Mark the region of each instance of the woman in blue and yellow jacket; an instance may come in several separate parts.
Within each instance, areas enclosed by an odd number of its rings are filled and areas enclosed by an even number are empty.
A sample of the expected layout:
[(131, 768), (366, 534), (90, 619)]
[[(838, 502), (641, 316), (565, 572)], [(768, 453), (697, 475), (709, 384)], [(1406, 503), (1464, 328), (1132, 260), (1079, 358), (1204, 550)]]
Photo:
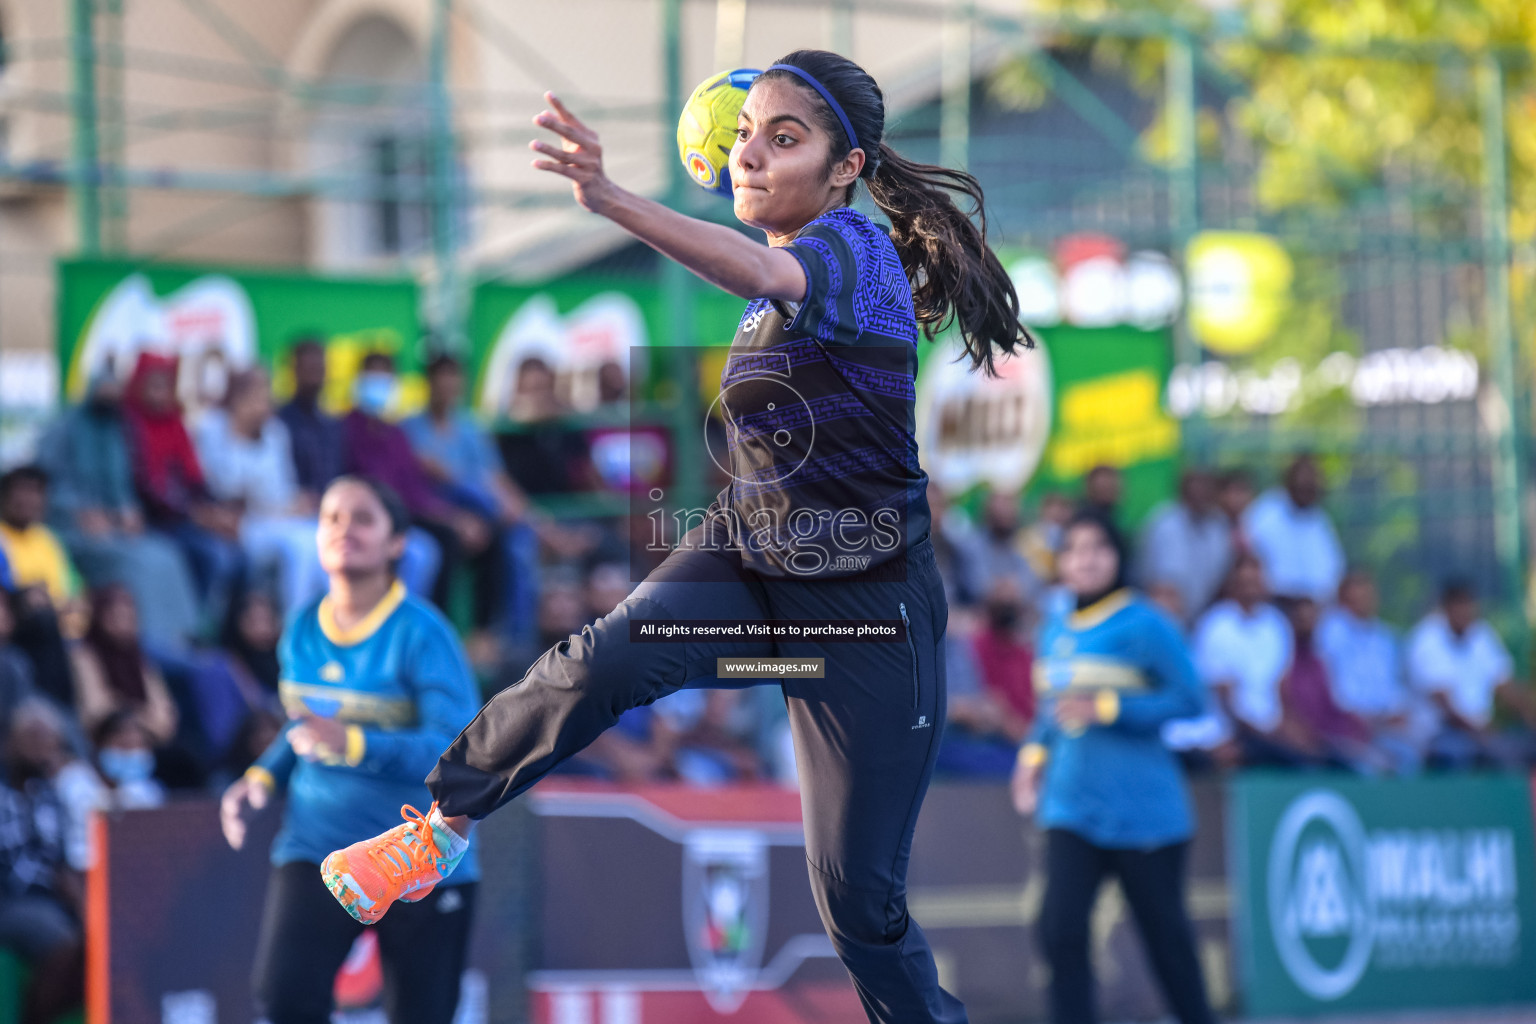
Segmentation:
[(1061, 581), (1073, 600), (1061, 602), (1042, 628), (1034, 670), (1038, 709), (1035, 726), (1020, 754), (1013, 780), (1014, 806), (1045, 830), (1047, 883), (1038, 936), (1051, 969), (1050, 1002), (1057, 1024), (1092, 1024), (1096, 1019), (1090, 958), (1090, 915), (1101, 881), (1113, 873), (1119, 880), (1165, 997), (1181, 1024), (1213, 1022), (1184, 902), (1185, 856), (1195, 823), (1179, 762), (1160, 740), (1163, 723), (1200, 714), (1205, 697), (1178, 626), (1158, 608), (1125, 585), (1127, 554), (1118, 532), (1108, 520), (1084, 511), (1067, 524), (1058, 561)]

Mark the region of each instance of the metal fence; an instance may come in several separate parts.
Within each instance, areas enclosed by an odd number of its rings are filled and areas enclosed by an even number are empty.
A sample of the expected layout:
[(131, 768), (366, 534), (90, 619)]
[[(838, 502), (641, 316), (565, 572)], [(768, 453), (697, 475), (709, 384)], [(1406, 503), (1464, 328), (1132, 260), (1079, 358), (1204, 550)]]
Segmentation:
[[(1322, 453), (1333, 490), (1329, 502), (1351, 557), (1381, 570), (1390, 613), (1404, 620), (1424, 610), (1440, 577), (1469, 575), (1490, 599), (1507, 634), (1524, 642), (1525, 530), (1529, 366), (1515, 339), (1531, 336), (1532, 310), (1515, 306), (1510, 293), (1536, 266), (1529, 239), (1511, 244), (1506, 130), (1514, 99), (1525, 98), (1531, 60), (1524, 50), (1465, 52), (1439, 42), (1328, 43), (1291, 34), (1262, 36), (1235, 19), (1137, 16), (1083, 20), (978, 4), (880, 0), (751, 0), (752, 15), (798, 19), (829, 10), (820, 45), (846, 45), (855, 15), (870, 10), (943, 40), (937, 67), (914, 69), (914, 79), (932, 80), (931, 100), (899, 111), (890, 138), (911, 155), (969, 167), (987, 189), (998, 244), (1046, 249), (1064, 236), (1091, 230), (1170, 255), (1178, 266), (1192, 238), (1211, 230), (1263, 231), (1281, 240), (1296, 268), (1282, 358), (1262, 349), (1249, 358), (1219, 358), (1200, 346), (1182, 315), (1174, 326), (1186, 460), (1215, 466), (1252, 465), (1263, 484), (1298, 449)], [(525, 136), (480, 116), (502, 98), (453, 89), (449, 32), (464, 32), (557, 85), (580, 78), (550, 64), (499, 9), (480, 0), (430, 0), (430, 40), (420, 77), (295, 79), (248, 35), (229, 0), (175, 0), (239, 58), (166, 54), (124, 37), (121, 0), (71, 0), (69, 37), (10, 42), (6, 61), (68, 62), (70, 92), (11, 98), (67, 118), (72, 141), (67, 162), (0, 163), (0, 180), (60, 183), (71, 190), (82, 254), (112, 253), (124, 246), (126, 213), (135, 203), (196, 196), (195, 211), (135, 254), (151, 260), (186, 236), (282, 204), (327, 197), (384, 204), (400, 262), (430, 286), (428, 318), (442, 338), (462, 338), (469, 283), (511, 271), (470, 254), (476, 226), (490, 211), (568, 203), (563, 193), (500, 191), (466, 178), (460, 156), (471, 145), (521, 146)], [(1355, 62), (1368, 79), (1375, 68), (1418, 69), (1443, 81), (1445, 103), (1467, 111), (1473, 175), (1460, 177), (1409, 164), (1383, 164), (1333, 206), (1275, 208), (1256, 191), (1263, 152), (1282, 143), (1254, 135), (1229, 114), (1233, 100), (1253, 100), (1235, 52), (1275, 59)], [(410, 146), (378, 154), (373, 166), (318, 166), (303, 174), (159, 167), (135, 158), (165, 132), (214, 133), (236, 143), (280, 140), (296, 109), (313, 123), (371, 116), (415, 127)], [(674, 118), (686, 90), (684, 18), (702, 7), (716, 13), (715, 54), (723, 59), (742, 46), (745, 0), (636, 0), (652, 9), (664, 83), (660, 107), (595, 97), (587, 106), (595, 122), (670, 147)], [(696, 283), (678, 269), (624, 253), (599, 266), (658, 275), (667, 290), (684, 345)], [(125, 106), (123, 75), (144, 69), (182, 84), (184, 103)], [(1151, 76), (1107, 67), (1091, 56), (1105, 39), (1162, 56)], [(671, 160), (663, 197), (680, 207), (714, 217)], [(1036, 95), (1026, 103), (1004, 102), (1003, 76), (1023, 76)], [(1435, 386), (1475, 364), (1472, 389)]]

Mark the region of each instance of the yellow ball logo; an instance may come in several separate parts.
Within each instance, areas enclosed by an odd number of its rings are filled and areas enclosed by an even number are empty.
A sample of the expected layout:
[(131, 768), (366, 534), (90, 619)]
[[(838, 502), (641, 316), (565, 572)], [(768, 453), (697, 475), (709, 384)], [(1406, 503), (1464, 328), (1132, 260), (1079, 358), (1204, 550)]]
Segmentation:
[(749, 88), (760, 72), (752, 69), (738, 69), (712, 75), (693, 91), (680, 114), (676, 136), (680, 158), (691, 178), (703, 188), (722, 195), (731, 195), (728, 160), (737, 138), (737, 121)]
[(1190, 241), (1187, 253), (1189, 288), (1189, 324), (1194, 337), (1212, 351), (1224, 355), (1238, 355), (1253, 351), (1276, 332), (1289, 305), (1294, 265), (1285, 249), (1271, 236), (1254, 233), (1230, 232), (1203, 232)]

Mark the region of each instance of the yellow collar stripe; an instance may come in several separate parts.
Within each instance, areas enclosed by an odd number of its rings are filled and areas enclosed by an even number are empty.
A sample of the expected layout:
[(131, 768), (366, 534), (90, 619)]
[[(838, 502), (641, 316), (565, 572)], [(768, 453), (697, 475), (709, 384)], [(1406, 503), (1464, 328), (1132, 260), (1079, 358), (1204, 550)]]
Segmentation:
[(1091, 605), (1071, 613), (1069, 624), (1072, 629), (1081, 630), (1090, 628), (1106, 620), (1125, 607), (1132, 601), (1134, 595), (1129, 588), (1120, 588)]
[(405, 599), (407, 592), (402, 582), (397, 579), (393, 583), (382, 600), (365, 616), (349, 629), (344, 630), (336, 624), (329, 594), (322, 599), (317, 610), (318, 623), (322, 632), (331, 642), (340, 646), (353, 646), (371, 637), (383, 624)]

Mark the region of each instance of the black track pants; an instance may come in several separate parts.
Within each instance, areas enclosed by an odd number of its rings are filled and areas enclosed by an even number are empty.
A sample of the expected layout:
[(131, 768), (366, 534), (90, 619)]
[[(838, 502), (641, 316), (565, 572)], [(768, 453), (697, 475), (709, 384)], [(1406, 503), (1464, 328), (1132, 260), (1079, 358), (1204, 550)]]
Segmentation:
[(1097, 1021), (1090, 956), (1090, 918), (1099, 887), (1107, 874), (1118, 878), (1155, 975), (1171, 1010), (1182, 1024), (1215, 1024), (1208, 1004), (1193, 933), (1184, 905), (1186, 842), (1147, 850), (1105, 849), (1073, 833), (1055, 828), (1047, 832), (1046, 890), (1038, 926), (1042, 949), (1051, 969), (1050, 1000), (1054, 1024), (1093, 1024)]
[[(963, 1005), (939, 986), (933, 956), (921, 929), (907, 914), (905, 880), (916, 817), (930, 778), (944, 720), (943, 634), (948, 613), (931, 546), (926, 540), (909, 552), (903, 580), (773, 580), (745, 570), (732, 552), (699, 547), (697, 530), (612, 613), (547, 651), (518, 683), (497, 694), (448, 749), (427, 781), (444, 814), (482, 817), (523, 791), (614, 724), (622, 713), (686, 686), (717, 686), (715, 658), (761, 656), (825, 658), (825, 678), (789, 680), (783, 684), (796, 750), (811, 886), (822, 920), (872, 1023), (965, 1022)], [(633, 643), (630, 620), (901, 619), (905, 606), (909, 639), (884, 642)]]
[[(272, 1024), (331, 1024), (335, 977), (364, 926), (349, 915), (326, 888), (317, 863), (291, 862), (272, 869), (252, 979), (259, 1010)], [(417, 903), (398, 903), (375, 925), (385, 986), (384, 1007), (390, 1024), (451, 1024), (458, 1004), (477, 883), (438, 888)]]

